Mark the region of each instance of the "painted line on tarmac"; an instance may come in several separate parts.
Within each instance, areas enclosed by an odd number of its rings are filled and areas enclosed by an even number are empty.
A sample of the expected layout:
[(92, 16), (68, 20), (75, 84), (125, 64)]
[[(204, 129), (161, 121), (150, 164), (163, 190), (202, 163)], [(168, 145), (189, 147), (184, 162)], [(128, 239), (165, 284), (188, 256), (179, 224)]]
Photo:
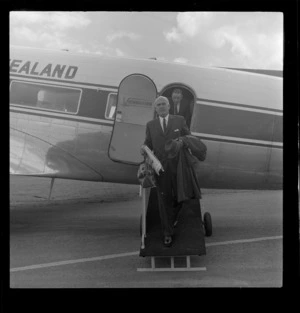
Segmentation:
[(62, 261), (47, 263), (34, 265), (22, 267), (14, 268), (10, 269), (10, 272), (24, 271), (27, 270), (43, 268), (50, 267), (65, 265), (81, 263), (88, 262), (99, 261), (116, 258), (123, 257), (131, 256), (139, 254), (139, 250), (134, 252), (124, 253), (108, 255), (96, 257), (79, 259)]
[(272, 240), (282, 239), (282, 236), (273, 236), (271, 237), (263, 237), (259, 238), (247, 239), (238, 240), (228, 241), (212, 243), (207, 243), (206, 246), (213, 246), (228, 245), (233, 244), (248, 243), (261, 241)]
[[(86, 258), (71, 260), (62, 261), (40, 264), (33, 265), (27, 266), (14, 268), (10, 269), (10, 272), (15, 272), (45, 268), (73, 264), (89, 262), (99, 261), (117, 258), (123, 257), (134, 256), (139, 254), (139, 250), (134, 252), (131, 252), (101, 256), (98, 257)], [(282, 236), (274, 236), (270, 237), (265, 237), (249, 239), (236, 240), (219, 242), (206, 243), (206, 247), (215, 246), (227, 245), (236, 244), (256, 242), (271, 240), (275, 240), (282, 239)]]

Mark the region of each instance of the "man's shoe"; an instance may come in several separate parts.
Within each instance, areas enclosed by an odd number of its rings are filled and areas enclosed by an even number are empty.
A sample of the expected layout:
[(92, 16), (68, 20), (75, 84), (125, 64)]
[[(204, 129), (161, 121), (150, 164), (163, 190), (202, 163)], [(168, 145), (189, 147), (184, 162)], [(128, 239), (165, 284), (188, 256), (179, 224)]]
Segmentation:
[(164, 239), (164, 246), (169, 247), (172, 245), (172, 237), (170, 236), (165, 236)]

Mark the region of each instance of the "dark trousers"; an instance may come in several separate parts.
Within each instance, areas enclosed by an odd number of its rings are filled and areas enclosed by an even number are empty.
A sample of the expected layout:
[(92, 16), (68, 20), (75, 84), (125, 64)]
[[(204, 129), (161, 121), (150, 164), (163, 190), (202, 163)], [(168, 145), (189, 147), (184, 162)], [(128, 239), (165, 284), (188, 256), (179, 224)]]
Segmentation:
[(177, 176), (176, 172), (177, 166), (176, 160), (171, 160), (163, 166), (165, 171), (158, 176), (156, 176), (157, 195), (158, 199), (160, 219), (163, 233), (164, 236), (172, 236), (174, 232), (174, 228), (173, 224), (182, 205), (177, 202)]

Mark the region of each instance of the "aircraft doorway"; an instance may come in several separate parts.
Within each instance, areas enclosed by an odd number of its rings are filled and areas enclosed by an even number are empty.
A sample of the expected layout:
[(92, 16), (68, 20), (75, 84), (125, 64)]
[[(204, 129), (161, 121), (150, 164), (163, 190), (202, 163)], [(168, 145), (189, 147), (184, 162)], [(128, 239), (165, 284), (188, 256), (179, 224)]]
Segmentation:
[[(175, 84), (174, 84), (166, 87), (165, 87), (161, 93), (161, 95), (166, 97), (169, 99), (170, 105), (170, 114), (178, 114), (184, 116), (186, 120), (188, 127), (191, 128), (192, 117), (193, 113), (194, 105), (196, 98), (194, 92), (189, 88), (183, 85)], [(172, 94), (174, 90), (176, 90), (177, 89), (181, 90), (182, 94), (182, 100), (180, 101), (180, 105), (181, 107), (178, 112), (174, 111), (176, 110), (174, 103), (172, 99)]]
[(133, 74), (124, 78), (121, 82), (119, 87), (118, 94), (114, 126), (108, 151), (109, 157), (114, 161), (136, 165), (143, 162), (143, 158), (140, 152), (140, 149), (145, 139), (146, 123), (153, 119), (154, 110), (152, 105), (157, 96), (157, 89), (153, 81), (147, 76), (140, 74)]

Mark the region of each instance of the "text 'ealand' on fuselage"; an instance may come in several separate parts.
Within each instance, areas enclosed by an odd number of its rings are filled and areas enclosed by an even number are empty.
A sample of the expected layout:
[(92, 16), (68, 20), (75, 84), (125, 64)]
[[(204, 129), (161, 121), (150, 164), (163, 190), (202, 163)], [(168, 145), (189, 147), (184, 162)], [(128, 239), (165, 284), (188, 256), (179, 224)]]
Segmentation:
[(74, 79), (76, 75), (78, 68), (77, 66), (68, 65), (62, 64), (54, 64), (50, 63), (45, 66), (40, 64), (40, 62), (28, 61), (29, 60), (11, 59), (10, 62), (10, 72), (15, 73), (45, 77), (50, 77), (66, 79)]

